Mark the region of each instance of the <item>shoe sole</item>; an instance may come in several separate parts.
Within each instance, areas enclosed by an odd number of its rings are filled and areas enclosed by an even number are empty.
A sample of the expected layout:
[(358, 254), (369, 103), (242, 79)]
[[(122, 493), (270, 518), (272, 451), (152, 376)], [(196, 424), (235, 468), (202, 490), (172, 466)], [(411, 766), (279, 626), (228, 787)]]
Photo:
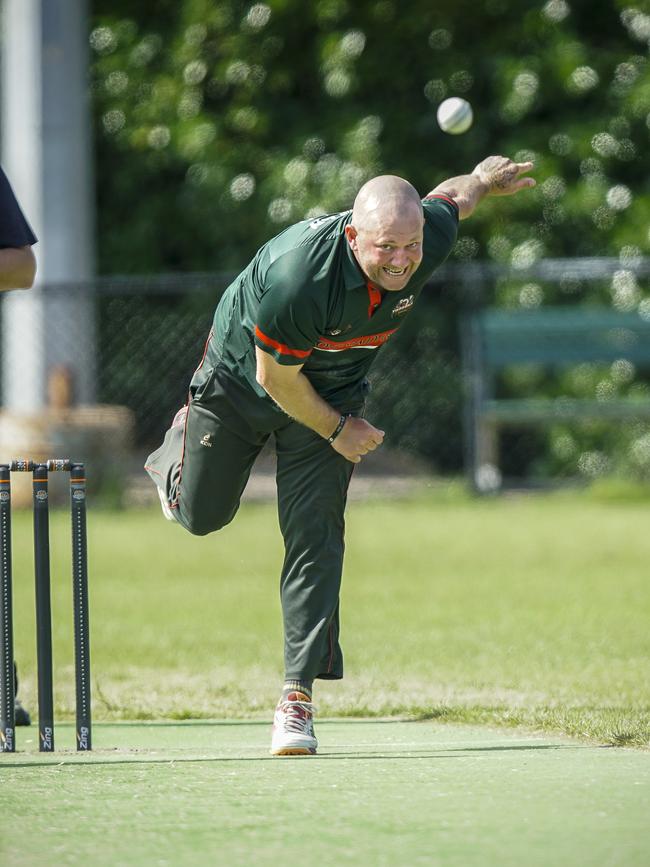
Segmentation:
[(165, 496), (161, 488), (157, 487), (157, 491), (159, 496), (162, 512), (165, 519), (171, 522), (177, 522), (174, 515), (169, 504), (166, 500)]
[(316, 748), (292, 747), (287, 747), (269, 751), (271, 755), (280, 757), (285, 756), (299, 756), (316, 755)]

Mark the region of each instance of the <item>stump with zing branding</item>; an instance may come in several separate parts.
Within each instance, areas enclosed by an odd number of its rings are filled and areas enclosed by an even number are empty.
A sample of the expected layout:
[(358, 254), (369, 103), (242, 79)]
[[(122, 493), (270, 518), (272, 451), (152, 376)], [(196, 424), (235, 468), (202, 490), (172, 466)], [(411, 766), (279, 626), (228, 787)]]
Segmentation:
[(48, 485), (50, 472), (69, 472), (72, 533), (72, 564), (76, 699), (76, 728), (77, 750), (91, 750), (91, 711), (86, 513), (86, 482), (84, 465), (64, 459), (54, 459), (42, 462), (20, 459), (0, 466), (0, 752), (15, 752), (15, 693), (13, 647), (11, 522), (11, 472), (33, 472), (33, 490), (34, 548), (39, 719), (39, 749), (44, 752), (54, 751), (53, 686), (50, 585), (49, 517)]

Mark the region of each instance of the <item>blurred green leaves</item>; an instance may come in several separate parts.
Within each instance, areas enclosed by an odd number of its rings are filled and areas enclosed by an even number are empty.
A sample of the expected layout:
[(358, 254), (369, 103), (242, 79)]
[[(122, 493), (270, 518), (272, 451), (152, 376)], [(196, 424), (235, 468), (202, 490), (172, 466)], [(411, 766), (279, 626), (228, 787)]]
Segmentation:
[[(498, 258), (532, 240), (542, 242), (544, 255), (618, 255), (624, 245), (647, 249), (650, 206), (647, 151), (650, 132), (649, 16), (640, 6), (557, 0), (487, 0), (483, 3), (412, 0), (406, 8), (388, 0), (325, 0), (309, 5), (296, 0), (245, 3), (234, 0), (146, 0), (140, 4), (95, 0), (90, 43), (98, 177), (100, 270), (106, 272), (220, 269), (241, 266), (262, 242), (292, 220), (349, 207), (357, 189), (372, 174), (391, 171), (410, 178), (423, 194), (445, 177), (468, 172), (482, 157), (494, 152), (535, 159), (539, 186), (534, 193), (507, 202), (487, 203), (471, 221), (471, 244), (460, 247), (458, 258)], [(475, 125), (464, 137), (445, 136), (435, 124), (436, 105), (448, 95), (463, 95), (474, 104)]]

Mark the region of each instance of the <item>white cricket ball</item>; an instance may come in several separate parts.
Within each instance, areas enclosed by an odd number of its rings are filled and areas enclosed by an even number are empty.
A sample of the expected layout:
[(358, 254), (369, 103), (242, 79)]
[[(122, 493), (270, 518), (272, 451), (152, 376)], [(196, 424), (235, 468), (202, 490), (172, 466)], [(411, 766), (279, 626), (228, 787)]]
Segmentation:
[(443, 101), (439, 106), (437, 112), (437, 118), (439, 126), (444, 132), (455, 135), (461, 134), (465, 132), (471, 127), (473, 120), (473, 112), (470, 103), (465, 99), (458, 97), (452, 97)]

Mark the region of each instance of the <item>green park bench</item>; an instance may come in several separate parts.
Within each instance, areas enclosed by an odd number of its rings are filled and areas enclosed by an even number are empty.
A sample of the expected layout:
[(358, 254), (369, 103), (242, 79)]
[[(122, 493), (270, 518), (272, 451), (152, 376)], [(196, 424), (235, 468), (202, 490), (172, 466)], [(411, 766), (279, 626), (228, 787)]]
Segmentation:
[(530, 310), (484, 309), (467, 317), (463, 329), (463, 352), (467, 389), (465, 414), (467, 462), (473, 485), (479, 491), (495, 490), (501, 486), (498, 453), (500, 428), (511, 426), (552, 424), (558, 421), (650, 419), (650, 399), (622, 396), (604, 400), (555, 397), (498, 398), (495, 393), (498, 375), (506, 368), (518, 365), (537, 365), (550, 369), (564, 368), (585, 363), (609, 363), (625, 359), (640, 368), (650, 368), (650, 321), (635, 312), (620, 312), (606, 308), (575, 308), (550, 307)]

